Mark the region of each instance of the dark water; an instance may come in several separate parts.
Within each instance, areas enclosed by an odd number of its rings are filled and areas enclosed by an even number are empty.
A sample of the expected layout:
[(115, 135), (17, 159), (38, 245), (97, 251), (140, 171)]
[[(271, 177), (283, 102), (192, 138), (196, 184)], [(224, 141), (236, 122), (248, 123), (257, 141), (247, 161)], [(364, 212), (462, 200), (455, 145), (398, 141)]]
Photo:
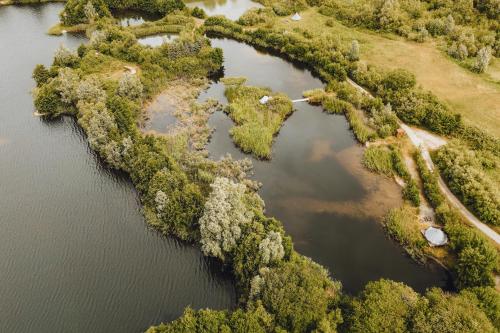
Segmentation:
[(259, 8), (264, 6), (256, 2), (249, 0), (202, 0), (204, 1), (191, 0), (185, 1), (187, 6), (192, 8), (197, 7), (204, 9), (205, 13), (209, 16), (218, 15), (223, 15), (232, 20), (236, 20), (246, 11), (251, 8)]
[(120, 21), (120, 25), (125, 27), (130, 26), (137, 26), (149, 21), (154, 21), (162, 18), (160, 15), (150, 14), (141, 11), (131, 10), (120, 10), (118, 11), (113, 11), (112, 15)]
[(0, 268), (0, 332), (141, 332), (150, 325), (176, 318), (188, 304), (193, 307), (230, 308), (235, 304), (235, 292), (231, 279), (214, 263), (205, 259), (197, 248), (182, 244), (173, 239), (160, 237), (157, 232), (148, 230), (141, 215), (137, 197), (129, 181), (124, 177), (110, 172), (98, 162), (87, 146), (85, 139), (71, 119), (47, 122), (32, 116), (33, 109), (30, 91), (33, 87), (31, 73), (36, 63), (50, 64), (53, 52), (61, 42), (74, 48), (83, 41), (78, 36), (50, 37), (45, 34), (48, 28), (57, 21), (61, 3), (34, 7), (0, 7)]
[[(404, 254), (399, 246), (385, 236), (379, 221), (389, 208), (401, 205), (401, 190), (391, 179), (370, 173), (361, 166), (363, 148), (355, 141), (344, 116), (324, 114), (320, 107), (311, 106), (306, 103), (295, 103), (296, 110), (283, 126), (273, 146), (273, 156), (271, 161), (258, 161), (253, 158), (255, 178), (264, 184), (260, 192), (266, 203), (267, 214), (279, 218), (284, 224), (286, 229), (292, 236), (297, 250), (327, 267), (335, 278), (339, 279), (347, 292), (357, 292), (368, 282), (382, 277), (404, 282), (421, 292), (431, 286), (447, 287), (448, 277), (442, 268), (419, 266)], [(269, 87), (276, 91), (285, 92), (293, 99), (301, 98), (302, 91), (323, 86), (322, 82), (312, 76), (310, 72), (272, 55), (259, 52), (247, 45), (230, 40), (212, 39), (212, 45), (224, 49), (225, 76), (246, 76), (249, 84)], [(223, 112), (216, 112), (209, 121), (216, 130), (208, 147), (212, 157), (217, 159), (228, 152), (235, 158), (251, 157), (240, 152), (234, 145), (228, 133), (233, 123)], [(200, 101), (210, 97), (227, 102), (223, 94), (224, 88), (221, 83), (213, 83), (209, 89), (200, 96)]]

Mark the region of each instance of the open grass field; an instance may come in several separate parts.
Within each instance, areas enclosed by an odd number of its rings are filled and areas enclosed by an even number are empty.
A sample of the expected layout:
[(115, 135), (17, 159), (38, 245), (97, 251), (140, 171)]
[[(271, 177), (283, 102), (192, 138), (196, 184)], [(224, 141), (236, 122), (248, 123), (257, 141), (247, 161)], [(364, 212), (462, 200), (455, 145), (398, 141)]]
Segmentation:
[(494, 59), (487, 72), (481, 75), (473, 73), (457, 64), (443, 52), (439, 48), (436, 42), (419, 43), (408, 41), (393, 35), (384, 35), (361, 29), (348, 28), (332, 18), (321, 15), (314, 8), (301, 12), (302, 20), (297, 22), (291, 21), (289, 17), (278, 19), (276, 24), (293, 33), (295, 29), (306, 30), (315, 36), (324, 35), (330, 35), (340, 39), (348, 44), (354, 39), (359, 41), (361, 48), (361, 61), (387, 69), (398, 68), (404, 68), (416, 74), (418, 84), (424, 88), (431, 91), (442, 100), (448, 103), (451, 109), (461, 114), (466, 122), (473, 124), (500, 138), (500, 63), (499, 59)]

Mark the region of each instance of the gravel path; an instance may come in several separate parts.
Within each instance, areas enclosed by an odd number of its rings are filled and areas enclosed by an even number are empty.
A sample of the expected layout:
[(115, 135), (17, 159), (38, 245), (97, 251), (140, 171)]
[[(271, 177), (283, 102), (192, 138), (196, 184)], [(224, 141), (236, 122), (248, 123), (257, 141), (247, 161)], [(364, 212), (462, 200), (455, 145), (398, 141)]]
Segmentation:
[[(446, 140), (421, 129), (414, 129), (403, 123), (401, 123), (401, 127), (406, 133), (415, 147), (420, 148), (421, 154), (430, 170), (434, 170), (434, 165), (429, 153), (429, 149), (436, 149), (445, 144), (446, 144)], [(500, 235), (495, 231), (475, 217), (460, 201), (451, 191), (443, 180), (439, 175), (438, 183), (440, 188), (451, 204), (457, 208), (464, 217), (469, 222), (484, 234), (491, 239), (497, 244), (500, 244)], [(365, 95), (373, 97), (369, 92), (349, 78), (346, 80), (353, 86)]]

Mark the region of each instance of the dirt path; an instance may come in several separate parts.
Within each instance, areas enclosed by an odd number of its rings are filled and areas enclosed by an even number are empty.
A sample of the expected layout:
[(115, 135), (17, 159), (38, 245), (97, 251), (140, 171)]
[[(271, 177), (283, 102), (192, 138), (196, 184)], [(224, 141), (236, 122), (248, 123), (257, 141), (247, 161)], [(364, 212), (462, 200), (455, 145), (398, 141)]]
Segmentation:
[[(441, 190), (453, 206), (457, 208), (466, 219), (478, 229), (491, 239), (498, 244), (500, 244), (500, 235), (478, 219), (468, 210), (450, 190), (444, 181), (441, 176), (439, 176), (438, 183)], [(401, 126), (415, 146), (421, 149), (421, 154), (430, 170), (434, 170), (434, 165), (429, 152), (429, 147), (437, 142), (431, 141), (428, 143), (425, 139), (418, 135), (414, 129), (402, 123)]]
[[(421, 154), (430, 170), (434, 170), (434, 165), (429, 152), (429, 149), (436, 149), (445, 144), (446, 144), (446, 140), (423, 130), (419, 129), (414, 129), (403, 123), (401, 123), (401, 127), (406, 133), (412, 143), (416, 148), (420, 148)], [(465, 219), (498, 245), (500, 245), (500, 235), (492, 229), (475, 217), (460, 201), (451, 191), (443, 180), (439, 175), (438, 183), (441, 190), (451, 204), (457, 208)], [(363, 94), (374, 98), (369, 92), (349, 78), (346, 80)]]

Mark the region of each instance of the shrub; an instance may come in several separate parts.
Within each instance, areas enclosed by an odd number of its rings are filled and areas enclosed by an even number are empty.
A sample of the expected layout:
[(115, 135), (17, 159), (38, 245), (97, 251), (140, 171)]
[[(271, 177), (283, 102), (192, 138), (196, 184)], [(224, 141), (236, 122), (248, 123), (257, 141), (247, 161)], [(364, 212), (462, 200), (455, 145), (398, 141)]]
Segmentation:
[(384, 219), (384, 225), (389, 235), (404, 247), (407, 253), (413, 258), (420, 261), (425, 261), (425, 256), (423, 250), (427, 244), (422, 236), (417, 213), (415, 209), (408, 206), (404, 206), (400, 208), (392, 209)]
[(36, 83), (37, 87), (39, 87), (43, 85), (48, 82), (48, 81), (51, 77), (50, 73), (46, 68), (44, 65), (38, 64), (35, 68), (32, 76)]
[(483, 222), (495, 225), (500, 225), (500, 198), (496, 189), (491, 184), (493, 183), (485, 173), (481, 164), (479, 155), (456, 143), (454, 143), (443, 147), (436, 152), (433, 157), (443, 176), (449, 185), (451, 191), (459, 196), (464, 204), (470, 207)]
[(196, 7), (192, 9), (191, 14), (194, 17), (201, 19), (205, 19), (207, 16), (205, 12), (202, 8)]
[(365, 167), (374, 172), (381, 173), (388, 176), (391, 176), (393, 172), (392, 156), (390, 150), (382, 146), (371, 146), (364, 151), (362, 162)]

